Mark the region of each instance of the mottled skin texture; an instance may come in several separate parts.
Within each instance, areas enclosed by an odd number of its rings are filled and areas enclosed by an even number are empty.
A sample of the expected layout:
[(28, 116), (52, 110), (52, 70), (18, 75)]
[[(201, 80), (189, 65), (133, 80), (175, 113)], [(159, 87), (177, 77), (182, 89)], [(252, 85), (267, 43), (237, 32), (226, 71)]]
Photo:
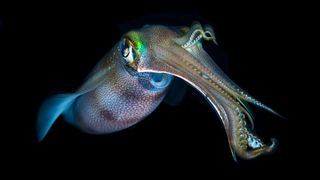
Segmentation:
[[(240, 88), (224, 74), (202, 47), (201, 40), (208, 40), (216, 42), (213, 30), (210, 26), (202, 27), (199, 23), (195, 23), (190, 27), (169, 27), (158, 25), (148, 25), (140, 29), (130, 31), (124, 35), (116, 46), (98, 63), (85, 82), (76, 93), (62, 96), (59, 101), (49, 100), (66, 109), (56, 114), (49, 112), (55, 115), (63, 114), (67, 121), (86, 132), (94, 134), (110, 133), (124, 129), (140, 121), (151, 113), (163, 99), (171, 82), (172, 77), (180, 78), (195, 88), (206, 97), (209, 103), (217, 112), (225, 128), (232, 153), (234, 157), (238, 156), (244, 159), (249, 159), (273, 151), (276, 145), (275, 139), (268, 145), (260, 140), (253, 132), (253, 119), (246, 105), (246, 101), (276, 114), (273, 110), (258, 101)], [(46, 108), (39, 117), (40, 127), (50, 127), (51, 123), (45, 123)], [(40, 132), (40, 139), (44, 137), (48, 129)], [(45, 107), (51, 104), (46, 102)]]
[[(109, 133), (124, 129), (140, 121), (152, 112), (160, 103), (166, 94), (167, 88), (153, 89), (149, 81), (133, 76), (126, 70), (121, 61), (119, 61), (120, 57), (119, 48), (115, 47), (113, 51), (106, 55), (93, 71), (92, 75), (95, 76), (95, 73), (110, 68), (104, 75), (103, 83), (99, 83), (99, 85), (92, 90), (80, 96), (75, 102), (72, 107), (74, 112), (75, 118), (72, 123), (74, 124), (84, 131), (89, 133), (98, 134)], [(88, 81), (91, 81), (92, 77), (89, 77)], [(85, 87), (81, 87), (80, 90), (84, 88)]]

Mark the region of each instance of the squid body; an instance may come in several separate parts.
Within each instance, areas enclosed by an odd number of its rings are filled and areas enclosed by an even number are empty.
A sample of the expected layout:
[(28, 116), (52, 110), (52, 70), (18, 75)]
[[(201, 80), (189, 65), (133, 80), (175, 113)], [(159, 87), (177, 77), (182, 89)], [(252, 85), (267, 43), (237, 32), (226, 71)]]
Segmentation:
[(159, 25), (147, 25), (142, 28), (127, 32), (105, 57), (98, 63), (81, 87), (75, 93), (56, 95), (47, 99), (42, 105), (39, 112), (37, 124), (37, 134), (39, 141), (43, 139), (58, 116), (63, 115), (65, 120), (85, 132), (93, 134), (103, 134), (115, 132), (129, 127), (137, 123), (153, 112), (167, 94), (168, 88), (174, 84), (174, 78), (181, 79), (199, 91), (216, 111), (224, 126), (233, 157), (238, 156), (243, 159), (249, 159), (274, 151), (277, 142), (274, 138), (267, 145), (253, 132), (253, 119), (246, 104), (248, 102), (276, 114), (273, 110), (259, 102), (239, 87), (226, 76), (202, 47), (202, 40), (216, 42), (213, 30), (209, 25), (203, 26), (196, 21), (191, 27), (170, 27)]

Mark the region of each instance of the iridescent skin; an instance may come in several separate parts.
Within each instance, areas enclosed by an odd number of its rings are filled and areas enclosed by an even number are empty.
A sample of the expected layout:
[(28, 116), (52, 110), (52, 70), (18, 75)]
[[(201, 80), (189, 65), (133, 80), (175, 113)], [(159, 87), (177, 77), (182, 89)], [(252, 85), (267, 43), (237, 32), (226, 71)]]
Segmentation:
[(211, 40), (216, 43), (214, 32), (210, 26), (202, 27), (199, 23), (195, 23), (190, 27), (169, 27), (158, 25), (146, 26), (140, 29), (131, 31), (124, 35), (120, 41), (98, 64), (78, 91), (72, 94), (57, 95), (48, 99), (41, 108), (38, 121), (38, 138), (42, 140), (58, 116), (62, 114), (69, 123), (88, 133), (97, 134), (111, 133), (132, 126), (150, 114), (158, 106), (165, 96), (173, 77), (180, 78), (195, 88), (204, 95), (210, 104), (217, 112), (225, 128), (232, 153), (234, 157), (238, 156), (244, 159), (250, 159), (266, 153), (271, 153), (276, 147), (276, 139), (271, 139), (272, 143), (268, 145), (261, 141), (253, 132), (253, 119), (246, 106), (246, 101), (276, 114), (273, 110), (262, 104), (240, 88), (226, 76), (202, 47), (201, 40)]

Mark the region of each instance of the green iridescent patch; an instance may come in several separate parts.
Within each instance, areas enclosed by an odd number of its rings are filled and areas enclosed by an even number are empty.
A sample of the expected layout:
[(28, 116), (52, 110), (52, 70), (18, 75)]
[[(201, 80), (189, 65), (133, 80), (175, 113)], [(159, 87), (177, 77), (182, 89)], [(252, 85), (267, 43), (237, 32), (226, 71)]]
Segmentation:
[(146, 49), (145, 42), (142, 36), (137, 32), (132, 31), (134, 32), (129, 32), (128, 34), (128, 38), (130, 39), (133, 44), (133, 45), (139, 54), (140, 55), (145, 52)]

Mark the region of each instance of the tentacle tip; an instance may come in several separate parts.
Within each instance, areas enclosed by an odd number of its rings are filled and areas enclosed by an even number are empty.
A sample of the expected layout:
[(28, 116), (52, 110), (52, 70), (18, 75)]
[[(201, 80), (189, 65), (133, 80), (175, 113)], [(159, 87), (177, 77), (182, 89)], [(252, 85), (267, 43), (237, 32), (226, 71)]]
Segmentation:
[(278, 147), (278, 143), (279, 144), (277, 139), (273, 138), (270, 139), (271, 143), (268, 147), (265, 152), (268, 153), (273, 153), (276, 149)]
[(278, 116), (283, 119), (285, 120), (289, 120), (290, 119), (286, 117), (278, 113), (277, 112), (277, 116)]

